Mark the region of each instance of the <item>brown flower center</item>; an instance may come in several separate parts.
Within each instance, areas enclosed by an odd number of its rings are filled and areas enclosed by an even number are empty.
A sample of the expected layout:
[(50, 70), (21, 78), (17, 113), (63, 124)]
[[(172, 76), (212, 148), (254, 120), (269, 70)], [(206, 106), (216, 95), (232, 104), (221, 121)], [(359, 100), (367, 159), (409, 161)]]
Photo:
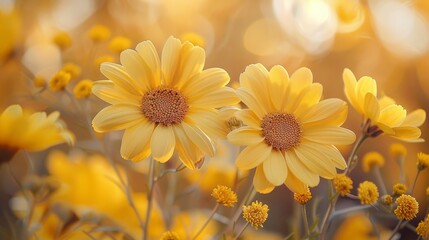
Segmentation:
[(278, 150), (285, 151), (293, 147), (298, 145), (300, 142), (302, 133), (300, 124), (292, 114), (284, 113), (270, 113), (265, 115), (262, 121), (261, 127), (262, 127), (263, 134), (266, 143), (273, 147), (273, 149)]
[(184, 96), (178, 91), (174, 89), (165, 87), (161, 87), (152, 90), (148, 92), (143, 96), (142, 103), (142, 112), (150, 121), (167, 126), (179, 123), (183, 120), (187, 112), (189, 107)]

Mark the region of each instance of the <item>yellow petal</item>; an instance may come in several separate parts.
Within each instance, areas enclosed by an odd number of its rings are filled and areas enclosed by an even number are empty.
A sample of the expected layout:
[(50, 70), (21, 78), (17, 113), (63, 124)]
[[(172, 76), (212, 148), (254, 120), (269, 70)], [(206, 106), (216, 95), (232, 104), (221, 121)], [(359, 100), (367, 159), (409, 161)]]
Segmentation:
[(126, 92), (128, 92), (137, 96), (142, 95), (143, 93), (142, 89), (140, 89), (138, 84), (133, 80), (127, 72), (126, 72), (124, 67), (118, 64), (107, 62), (103, 62), (100, 67), (100, 71), (109, 79), (113, 81), (117, 86), (121, 88)]
[[(319, 150), (320, 154), (326, 158), (331, 160), (334, 166), (335, 167), (339, 169), (344, 170), (347, 166), (347, 165), (343, 156), (340, 152), (335, 146), (331, 145), (319, 144), (315, 143), (311, 143), (313, 146)], [(306, 143), (306, 144), (310, 144), (310, 143)]]
[(319, 149), (311, 147), (314, 145), (306, 144), (302, 144), (294, 149), (297, 156), (303, 163), (305, 165), (314, 172), (323, 177), (328, 179), (332, 179), (336, 174), (336, 170), (331, 160), (321, 155)]
[(337, 126), (343, 124), (347, 117), (347, 106), (345, 102), (339, 99), (333, 98), (323, 100), (309, 109), (306, 113), (303, 111), (301, 118), (298, 114), (298, 116), (304, 125), (309, 123), (313, 124), (325, 124)]
[(228, 87), (224, 87), (220, 89), (218, 89), (201, 97), (200, 98), (189, 101), (189, 105), (192, 106), (203, 108), (218, 108), (224, 106), (232, 105), (236, 104), (240, 101), (236, 94), (235, 93), (234, 89)]
[(163, 163), (169, 160), (173, 154), (175, 147), (175, 137), (173, 129), (171, 126), (164, 126), (160, 124), (154, 129), (151, 140), (151, 148), (152, 154), (155, 160), (156, 160)]
[(147, 121), (143, 121), (136, 125), (125, 130), (124, 137), (123, 135), (121, 146), (121, 155), (124, 159), (131, 160), (135, 162), (143, 160), (147, 158), (150, 154), (150, 142), (151, 138), (155, 125), (154, 123)]
[(288, 171), (285, 159), (281, 151), (271, 151), (271, 153), (268, 157), (263, 163), (263, 168), (266, 179), (273, 185), (278, 186), (284, 183), (286, 179), (287, 175), (287, 171)]
[(373, 78), (366, 76), (360, 78), (356, 85), (356, 96), (357, 102), (359, 105), (359, 111), (363, 114), (365, 114), (364, 104), (367, 93), (371, 93), (372, 95), (377, 96), (377, 87), (376, 82)]
[(240, 89), (237, 89), (236, 93), (238, 96), (242, 101), (245, 104), (253, 111), (254, 111), (257, 116), (261, 119), (267, 114), (267, 110), (259, 103), (249, 91), (243, 88), (238, 88)]
[(203, 69), (205, 62), (205, 54), (204, 50), (200, 47), (195, 47), (188, 42), (184, 42), (182, 46), (180, 57), (180, 68), (177, 69), (178, 71), (174, 77), (175, 78), (174, 83), (179, 89), (194, 76), (200, 73)]
[(106, 80), (100, 80), (102, 81), (98, 81), (94, 82), (94, 84), (92, 88), (92, 92), (98, 97), (104, 101), (111, 104), (116, 104), (123, 103), (130, 104), (138, 106), (141, 106), (142, 97), (141, 96), (137, 96), (123, 90), (115, 85), (112, 81)]
[(197, 126), (193, 126), (185, 122), (181, 122), (182, 126), (186, 134), (193, 143), (203, 151), (213, 157), (215, 153), (215, 149), (214, 144), (210, 138), (199, 128)]
[(156, 49), (151, 41), (143, 41), (136, 46), (136, 49), (139, 54), (148, 66), (151, 72), (152, 76), (150, 79), (149, 85), (152, 89), (161, 84), (160, 69), (160, 62), (158, 54), (156, 50)]
[(385, 96), (383, 96), (379, 99), (379, 103), (380, 109), (383, 109), (390, 105), (396, 104), (396, 102), (391, 98), (384, 95)]
[(162, 76), (163, 80), (162, 83), (168, 86), (172, 86), (173, 79), (177, 68), (179, 67), (181, 44), (180, 40), (177, 39), (173, 37), (169, 37), (169, 38), (165, 44), (162, 53), (161, 60), (161, 64)]
[(21, 106), (17, 104), (13, 104), (15, 105), (11, 105), (6, 108), (1, 115), (1, 117), (17, 117), (22, 115), (23, 113)]
[(285, 157), (288, 169), (302, 182), (307, 185), (311, 187), (317, 186), (318, 185), (320, 180), (319, 176), (306, 167), (302, 162), (302, 160), (298, 158), (294, 152), (295, 151), (286, 151), (285, 153)]
[(270, 111), (274, 111), (274, 109), (268, 94), (269, 76), (268, 72), (265, 67), (261, 64), (252, 64), (247, 66), (245, 71), (240, 76), (240, 86), (248, 90), (260, 104)]
[(183, 85), (182, 90), (183, 94), (186, 96), (196, 97), (200, 97), (205, 95), (224, 86), (229, 82), (230, 78), (228, 74), (225, 70), (218, 68), (211, 68), (203, 71), (199, 74), (190, 80), (189, 83)]
[(409, 126), (412, 127), (420, 127), (425, 122), (426, 116), (426, 112), (422, 109), (418, 109), (414, 111), (407, 115), (404, 121), (401, 125), (401, 127)]
[(324, 144), (337, 145), (345, 145), (350, 144), (354, 142), (356, 138), (355, 133), (345, 128), (332, 126), (315, 126), (317, 127), (307, 128), (303, 129), (303, 138), (311, 141), (320, 143)]
[(255, 188), (256, 191), (260, 193), (265, 194), (269, 193), (274, 189), (274, 185), (271, 184), (267, 179), (264, 174), (263, 168), (261, 164), (260, 166), (257, 167), (255, 173), (253, 180), (253, 184)]
[(294, 100), (294, 104), (291, 108), (286, 111), (291, 112), (298, 116), (303, 114), (301, 113), (307, 112), (309, 108), (313, 106), (318, 103), (322, 95), (323, 89), (322, 85), (318, 83), (313, 83), (299, 94)]
[(355, 77), (353, 73), (350, 69), (345, 68), (343, 72), (344, 90), (346, 96), (351, 105), (359, 112), (360, 112), (360, 108), (358, 102), (356, 94), (356, 84), (357, 82)]
[[(405, 141), (411, 140), (412, 141), (418, 139), (421, 135), (421, 131), (419, 128), (415, 127), (398, 127), (393, 129), (395, 133), (393, 136)], [(423, 139), (419, 140), (418, 141), (418, 142), (422, 142)]]
[(311, 70), (307, 68), (303, 67), (295, 71), (290, 78), (290, 82), (289, 87), (291, 90), (291, 94), (295, 95), (293, 96), (298, 96), (301, 92), (303, 90), (312, 84), (313, 80), (313, 76)]
[(245, 109), (237, 112), (235, 115), (237, 118), (237, 119), (241, 121), (246, 125), (256, 129), (261, 129), (261, 119), (259, 119), (257, 115), (251, 110), (247, 109)]
[(292, 192), (297, 193), (305, 193), (308, 189), (307, 185), (306, 185), (301, 181), (289, 170), (287, 176), (287, 178), (284, 183)]
[(377, 122), (379, 117), (380, 111), (380, 109), (379, 104), (377, 99), (373, 94), (369, 93), (367, 93), (365, 97), (364, 108), (365, 113), (366, 111), (366, 116), (374, 122)]
[(398, 105), (391, 105), (381, 110), (379, 118), (379, 122), (389, 127), (396, 127), (400, 125), (405, 119), (406, 115), (406, 111), (402, 106)]
[(151, 86), (154, 81), (151, 69), (149, 67), (139, 54), (134, 50), (128, 49), (120, 53), (120, 60), (126, 71), (134, 81), (135, 84), (141, 89), (143, 93), (151, 89)]
[(191, 108), (188, 112), (186, 118), (185, 116), (185, 121), (190, 124), (195, 124), (198, 126), (207, 134), (212, 138), (218, 138), (225, 139), (227, 134), (227, 127), (224, 120), (220, 119), (218, 110), (210, 110), (198, 108)]
[(238, 156), (237, 155), (236, 163), (235, 163), (237, 167), (243, 170), (246, 170), (254, 168), (263, 162), (269, 155), (271, 151), (271, 147), (264, 143), (260, 143), (258, 144), (249, 146), (242, 150)]
[(176, 124), (178, 125), (173, 126), (174, 132), (176, 136), (176, 148), (178, 152), (180, 160), (181, 160), (184, 165), (190, 169), (195, 169), (195, 162), (199, 161), (203, 156), (202, 152), (194, 145), (186, 134), (181, 124)]
[(112, 105), (105, 108), (100, 111), (94, 118), (92, 122), (93, 127), (95, 131), (100, 132), (119, 130), (133, 126), (140, 122), (144, 117), (141, 111), (137, 106), (126, 104), (115, 104), (117, 105)]
[(255, 129), (248, 127), (241, 127), (230, 132), (227, 137), (230, 142), (236, 145), (242, 146), (245, 145), (253, 145), (262, 142), (264, 139), (261, 134), (261, 130)]
[(288, 73), (283, 67), (279, 65), (276, 65), (270, 69), (269, 75), (269, 79), (270, 81), (268, 87), (269, 96), (271, 97), (271, 101), (276, 111), (279, 111), (283, 108), (283, 104), (285, 100), (287, 87), (289, 83), (289, 77)]

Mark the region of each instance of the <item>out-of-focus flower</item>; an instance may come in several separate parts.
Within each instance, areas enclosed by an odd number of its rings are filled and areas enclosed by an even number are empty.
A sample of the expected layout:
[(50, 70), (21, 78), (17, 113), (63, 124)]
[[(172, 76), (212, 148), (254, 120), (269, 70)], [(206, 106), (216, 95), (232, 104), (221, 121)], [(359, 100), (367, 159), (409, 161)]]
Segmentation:
[(312, 199), (312, 195), (309, 189), (305, 192), (301, 193), (294, 193), (294, 197), (293, 195), (295, 201), (302, 205), (304, 205), (309, 201)]
[(40, 151), (55, 145), (65, 142), (73, 144), (74, 140), (74, 136), (71, 132), (67, 130), (63, 122), (59, 118), (59, 112), (54, 112), (48, 115), (44, 112), (31, 113), (27, 110), (23, 110), (20, 105), (11, 105), (2, 112), (0, 116), (0, 162), (9, 161), (17, 151), (21, 149), (29, 151)]
[(364, 172), (369, 172), (372, 168), (377, 167), (381, 167), (383, 166), (385, 161), (383, 156), (379, 153), (374, 151), (373, 152), (369, 152), (364, 155), (362, 163), (362, 167)]
[(354, 214), (350, 216), (347, 216), (345, 220), (341, 224), (335, 234), (333, 240), (353, 239), (356, 240), (375, 240), (379, 238), (371, 236), (373, 231), (373, 226), (368, 217), (361, 213), (357, 214)]
[(393, 186), (393, 195), (396, 196), (400, 196), (406, 193), (407, 189), (406, 185), (401, 183), (398, 183)]
[(206, 43), (205, 44), (205, 39), (200, 35), (194, 32), (185, 32), (187, 33), (183, 33), (180, 37), (181, 41), (188, 41), (192, 43), (193, 45), (202, 47), (203, 48), (205, 47)]
[(160, 240), (180, 240), (180, 238), (177, 232), (172, 231), (168, 231), (164, 233), (161, 236)]
[(40, 76), (36, 76), (36, 78), (35, 76), (33, 80), (32, 83), (33, 81), (33, 86), (37, 88), (42, 88), (46, 86), (46, 79), (44, 77)]
[(331, 179), (336, 175), (336, 168), (345, 169), (346, 165), (344, 159), (335, 145), (351, 144), (355, 139), (355, 134), (350, 130), (340, 127), (345, 121), (347, 114), (347, 106), (345, 102), (339, 99), (328, 99), (320, 101), (322, 94), (322, 85), (313, 82), (312, 72), (306, 68), (299, 68), (290, 78), (287, 72), (282, 66), (276, 65), (269, 71), (261, 64), (254, 64), (248, 66), (240, 76), (241, 87), (237, 89), (237, 94), (249, 109), (239, 111), (235, 116), (246, 125), (229, 133), (228, 140), (237, 145), (248, 145), (237, 157), (236, 164), (240, 169), (245, 170), (256, 168), (253, 184), (257, 191), (263, 193), (269, 193), (277, 186), (284, 184), (294, 192), (301, 193), (307, 191), (307, 185), (313, 187), (319, 184), (319, 177)]
[(332, 181), (335, 189), (341, 196), (345, 196), (350, 193), (353, 187), (353, 182), (351, 178), (343, 174), (336, 174)]
[[(112, 167), (102, 155), (93, 155), (75, 154), (69, 156), (62, 152), (57, 151), (51, 153), (48, 158), (47, 167), (50, 174), (53, 179), (60, 183), (60, 187), (50, 199), (51, 204), (56, 203), (64, 204), (74, 210), (78, 216), (83, 216), (91, 212), (102, 215), (112, 220), (114, 225), (120, 227), (125, 232), (136, 238), (141, 237), (141, 229), (139, 225), (135, 214), (130, 206), (124, 193), (117, 185), (119, 181)], [(163, 221), (159, 209), (155, 207), (151, 213), (149, 236), (154, 238), (159, 236), (165, 231)], [(138, 211), (141, 217), (145, 213), (147, 206), (146, 196), (139, 193), (132, 193)], [(118, 170), (123, 174), (123, 168)], [(104, 200), (109, 198), (109, 202)]]
[(379, 194), (377, 186), (372, 182), (368, 181), (363, 181), (365, 182), (360, 183), (358, 189), (358, 197), (360, 200), (361, 204), (371, 204), (375, 203), (378, 199), (379, 198)]
[(423, 221), (420, 221), (416, 229), (417, 234), (423, 238), (429, 238), (429, 214), (428, 214)]
[(351, 105), (361, 114), (370, 121), (370, 125), (367, 130), (369, 135), (376, 136), (383, 133), (401, 140), (411, 142), (421, 142), (425, 141), (421, 137), (421, 131), (419, 128), (424, 122), (426, 118), (426, 114), (424, 110), (420, 109), (414, 111), (407, 115), (407, 111), (400, 105), (397, 105), (394, 100), (385, 96), (377, 100), (377, 88), (376, 81), (372, 78), (367, 76), (361, 77), (358, 82), (354, 75), (349, 69), (345, 69), (343, 73), (343, 78), (345, 86), (345, 94)]
[(251, 203), (251, 205), (247, 206), (243, 206), (243, 218), (249, 223), (256, 229), (260, 228), (258, 227), (263, 227), (263, 225), (268, 217), (268, 213), (269, 209), (267, 205), (262, 203), (263, 202), (256, 201)]
[(95, 59), (94, 64), (95, 64), (97, 68), (99, 68), (103, 62), (112, 62), (116, 59), (113, 56), (109, 55), (105, 55), (101, 56)]
[(219, 185), (217, 187), (213, 189), (211, 196), (215, 198), (217, 202), (218, 203), (223, 205), (227, 207), (233, 207), (237, 201), (237, 196), (235, 192), (230, 188), (225, 186)]
[(403, 144), (399, 143), (392, 143), (390, 147), (390, 152), (394, 157), (401, 156), (406, 156), (407, 154), (407, 150), (405, 146)]
[(72, 63), (65, 63), (61, 69), (61, 70), (67, 73), (69, 73), (71, 78), (74, 78), (80, 75), (81, 71), (81, 67), (76, 64)]
[(76, 84), (76, 85), (73, 90), (74, 94), (77, 99), (83, 99), (87, 98), (91, 95), (92, 91), (93, 81), (88, 79), (84, 79), (86, 80), (82, 80)]
[(429, 187), (427, 187), (426, 190), (426, 195), (429, 199)]
[(64, 50), (68, 48), (72, 45), (72, 40), (70, 36), (67, 32), (60, 32), (56, 34), (55, 34), (53, 38), (53, 42), (62, 50)]
[(398, 219), (409, 220), (411, 220), (417, 216), (419, 205), (415, 198), (409, 195), (402, 195), (396, 199), (395, 203), (398, 204), (394, 212)]
[(109, 48), (112, 52), (117, 53), (119, 53), (129, 48), (130, 48), (132, 43), (130, 39), (122, 36), (115, 36), (109, 43)]
[(423, 170), (429, 167), (429, 154), (426, 154), (422, 152), (419, 152), (417, 155), (418, 160), (417, 165), (419, 170)]
[(393, 203), (393, 199), (391, 195), (385, 195), (381, 197), (382, 203), (388, 206), (389, 206)]
[(17, 11), (4, 12), (0, 10), (0, 22), (5, 24), (0, 24), (0, 62), (13, 51), (13, 47), (17, 45), (20, 34), (21, 28), (21, 24), (20, 17)]
[(107, 27), (103, 25), (95, 25), (89, 30), (88, 35), (91, 40), (95, 42), (100, 42), (105, 41), (110, 37), (111, 33), (110, 29)]
[(49, 88), (53, 91), (55, 92), (64, 90), (68, 84), (71, 78), (71, 74), (61, 70), (55, 74), (54, 75), (50, 80), (49, 83)]
[[(174, 231), (179, 235), (180, 239), (192, 239), (196, 234), (200, 230), (194, 226), (203, 226), (207, 219), (207, 215), (199, 211), (193, 211), (191, 212), (182, 212), (176, 215), (175, 217), (170, 231)], [(199, 235), (198, 239), (211, 239), (217, 233), (218, 227), (214, 220), (210, 222)]]
[(111, 63), (102, 63), (101, 72), (111, 80), (95, 82), (93, 88), (94, 94), (112, 105), (101, 110), (93, 120), (93, 127), (98, 132), (126, 129), (122, 140), (121, 149), (121, 157), (135, 161), (140, 161), (152, 155), (154, 159), (160, 162), (167, 162), (176, 150), (180, 159), (184, 165), (191, 169), (196, 169), (195, 164), (207, 153), (213, 157), (215, 150), (212, 138), (226, 136), (226, 127), (217, 114), (220, 107), (235, 104), (239, 101), (233, 90), (225, 86), (229, 81), (229, 76), (223, 69), (215, 68), (204, 70), (205, 54), (202, 48), (193, 46), (190, 42), (181, 43), (178, 39), (170, 37), (163, 48), (161, 62), (151, 41), (145, 41), (137, 45), (136, 51), (130, 49), (122, 52), (120, 57), (122, 65)]

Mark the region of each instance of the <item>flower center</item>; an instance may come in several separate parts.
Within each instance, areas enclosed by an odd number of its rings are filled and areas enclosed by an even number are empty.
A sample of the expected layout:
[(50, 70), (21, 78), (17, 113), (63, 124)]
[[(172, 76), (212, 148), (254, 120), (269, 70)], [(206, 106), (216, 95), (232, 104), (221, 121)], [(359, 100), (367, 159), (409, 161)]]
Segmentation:
[(285, 151), (293, 147), (297, 146), (300, 142), (301, 137), (302, 133), (300, 124), (292, 114), (284, 113), (270, 113), (265, 115), (262, 121), (261, 128), (262, 126), (263, 135), (265, 138), (265, 142), (271, 146), (276, 150)]
[(174, 89), (165, 87), (161, 87), (152, 90), (148, 92), (143, 96), (142, 103), (142, 112), (150, 121), (167, 126), (174, 124), (179, 123), (183, 120), (187, 112), (189, 107), (184, 96), (181, 93)]

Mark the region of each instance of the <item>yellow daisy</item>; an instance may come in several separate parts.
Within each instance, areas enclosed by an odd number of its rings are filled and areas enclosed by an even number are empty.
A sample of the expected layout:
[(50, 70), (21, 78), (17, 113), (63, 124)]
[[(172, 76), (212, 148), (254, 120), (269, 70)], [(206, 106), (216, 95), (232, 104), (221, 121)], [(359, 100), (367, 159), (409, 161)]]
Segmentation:
[(206, 153), (213, 156), (215, 150), (212, 138), (225, 136), (227, 132), (226, 125), (218, 117), (218, 108), (229, 105), (236, 104), (239, 100), (232, 89), (224, 86), (229, 82), (229, 76), (223, 69), (213, 68), (203, 70), (205, 59), (205, 53), (203, 49), (195, 46), (188, 42), (183, 43), (178, 39), (170, 37), (164, 46), (160, 61), (154, 46), (151, 41), (145, 41), (137, 45), (136, 51), (129, 49), (122, 52), (120, 56), (121, 65), (113, 63), (102, 63), (101, 72), (109, 79), (95, 82), (93, 88), (93, 94), (112, 105), (101, 110), (93, 120), (93, 127), (97, 132), (101, 132), (125, 129), (121, 147), (121, 154), (123, 158), (134, 161), (140, 161), (152, 155), (154, 159), (160, 162), (167, 162), (176, 150), (181, 161), (189, 168), (194, 169), (196, 164)]
[(346, 164), (340, 152), (334, 145), (349, 144), (355, 141), (355, 134), (350, 130), (340, 127), (344, 122), (347, 116), (347, 106), (345, 102), (339, 99), (328, 99), (320, 101), (322, 94), (322, 85), (313, 82), (312, 72), (306, 68), (300, 68), (290, 77), (285, 69), (281, 66), (274, 66), (269, 72), (262, 64), (255, 64), (247, 67), (240, 77), (240, 83), (241, 87), (237, 89), (237, 94), (249, 109), (239, 111), (235, 116), (246, 125), (229, 133), (228, 140), (237, 145), (249, 145), (237, 156), (236, 165), (241, 169), (245, 170), (256, 168), (253, 183), (258, 192), (265, 193), (272, 191), (274, 187), (284, 183), (291, 191), (301, 193), (307, 191), (307, 185), (311, 187), (318, 185), (320, 176), (331, 180), (336, 174), (336, 168), (345, 169)]
[(400, 105), (397, 105), (394, 100), (386, 96), (377, 99), (377, 88), (376, 81), (372, 78), (367, 76), (361, 77), (358, 82), (354, 75), (349, 69), (345, 69), (343, 73), (343, 78), (345, 86), (345, 94), (350, 103), (359, 113), (363, 115), (367, 124), (365, 130), (367, 135), (375, 137), (383, 133), (401, 140), (411, 142), (421, 142), (425, 141), (421, 137), (421, 131), (419, 128), (425, 121), (426, 115), (425, 111), (421, 109), (416, 110), (407, 115), (407, 111)]
[(66, 129), (64, 123), (59, 118), (59, 112), (54, 112), (48, 115), (44, 112), (31, 113), (27, 110), (23, 110), (20, 105), (11, 105), (2, 112), (0, 116), (0, 163), (9, 161), (18, 150), (22, 149), (30, 151), (40, 151), (57, 144), (65, 142), (72, 144), (74, 141), (74, 135)]

